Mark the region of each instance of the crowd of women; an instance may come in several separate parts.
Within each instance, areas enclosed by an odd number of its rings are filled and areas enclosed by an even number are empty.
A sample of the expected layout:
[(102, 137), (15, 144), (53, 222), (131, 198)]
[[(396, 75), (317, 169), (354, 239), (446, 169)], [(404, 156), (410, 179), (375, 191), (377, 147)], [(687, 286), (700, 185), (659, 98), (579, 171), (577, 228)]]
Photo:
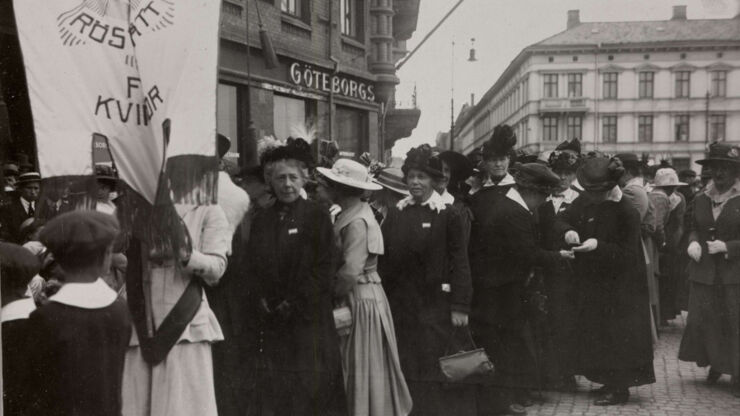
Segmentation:
[[(596, 406), (628, 403), (630, 388), (655, 382), (652, 347), (661, 327), (687, 308), (689, 313), (679, 359), (710, 367), (708, 382), (715, 383), (724, 374), (740, 377), (740, 197), (740, 148), (715, 142), (701, 163), (703, 183), (666, 165), (651, 169), (636, 155), (583, 154), (576, 138), (545, 154), (516, 154), (516, 137), (509, 126), (500, 125), (482, 147), (468, 156), (423, 145), (409, 150), (400, 170), (361, 157), (361, 161), (329, 156), (316, 166), (317, 149), (300, 138), (260, 143), (260, 164), (232, 177), (221, 171), (217, 205), (175, 205), (185, 244), (161, 253), (141, 241), (128, 242), (127, 285), (117, 293), (97, 278), (109, 272), (119, 225), (111, 213), (71, 212), (52, 218), (35, 238), (56, 260), (61, 289), (33, 304), (26, 287), (39, 271), (38, 258), (19, 254), (11, 243), (0, 246), (2, 264), (4, 399), (12, 414), (157, 415), (338, 415), (397, 416), (525, 414), (540, 390), (576, 391), (578, 374), (603, 387), (594, 391)], [(440, 371), (440, 358), (480, 347), (489, 355), (495, 370), (454, 382)], [(128, 298), (128, 312), (121, 308), (121, 295)]]

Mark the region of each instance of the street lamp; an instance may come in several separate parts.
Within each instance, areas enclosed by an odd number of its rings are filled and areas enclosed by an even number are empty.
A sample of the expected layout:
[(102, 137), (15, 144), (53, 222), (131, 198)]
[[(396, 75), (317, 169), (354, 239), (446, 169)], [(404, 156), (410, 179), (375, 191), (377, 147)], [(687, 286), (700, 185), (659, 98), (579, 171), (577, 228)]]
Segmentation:
[[(449, 145), (449, 150), (454, 150), (454, 135), (455, 123), (454, 100), (454, 77), (455, 55), (455, 42), (453, 39), (451, 50), (451, 105), (450, 122)], [(475, 43), (475, 38), (470, 38), (471, 46), (469, 53), (468, 62), (477, 62), (476, 51), (474, 47)]]

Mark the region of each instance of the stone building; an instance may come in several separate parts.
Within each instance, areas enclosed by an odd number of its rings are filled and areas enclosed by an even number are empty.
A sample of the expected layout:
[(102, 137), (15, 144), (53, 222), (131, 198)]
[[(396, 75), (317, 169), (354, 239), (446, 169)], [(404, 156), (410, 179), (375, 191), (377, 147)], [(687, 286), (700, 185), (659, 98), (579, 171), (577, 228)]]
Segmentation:
[(465, 153), (482, 144), (496, 125), (506, 123), (515, 127), (520, 145), (550, 150), (563, 140), (577, 138), (582, 139), (585, 150), (596, 149), (609, 153), (631, 152), (648, 155), (654, 161), (669, 160), (678, 168), (699, 168), (692, 162), (702, 157), (706, 144), (715, 140), (740, 141), (740, 15), (733, 18), (700, 20), (688, 19), (686, 6), (675, 6), (670, 20), (623, 22), (580, 22), (579, 10), (568, 11), (566, 30), (522, 50), (500, 77), (475, 106), (459, 116), (455, 133), (455, 148)]

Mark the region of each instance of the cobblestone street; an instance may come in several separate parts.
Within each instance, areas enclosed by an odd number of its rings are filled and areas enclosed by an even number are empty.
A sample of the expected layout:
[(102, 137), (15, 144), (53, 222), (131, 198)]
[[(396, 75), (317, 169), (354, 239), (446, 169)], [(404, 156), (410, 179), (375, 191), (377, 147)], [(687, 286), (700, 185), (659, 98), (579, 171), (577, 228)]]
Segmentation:
[(740, 399), (734, 397), (730, 391), (730, 376), (723, 376), (717, 386), (708, 386), (705, 381), (707, 369), (697, 367), (692, 363), (681, 362), (676, 358), (685, 322), (685, 315), (671, 322), (669, 327), (662, 328), (659, 345), (655, 354), (654, 366), (657, 380), (655, 384), (632, 389), (629, 403), (623, 406), (605, 408), (592, 405), (594, 397), (588, 393), (593, 388), (598, 387), (582, 377), (578, 377), (579, 389), (577, 393), (565, 393), (545, 392), (545, 403), (528, 408), (528, 415), (689, 415), (706, 415), (719, 416), (740, 414)]

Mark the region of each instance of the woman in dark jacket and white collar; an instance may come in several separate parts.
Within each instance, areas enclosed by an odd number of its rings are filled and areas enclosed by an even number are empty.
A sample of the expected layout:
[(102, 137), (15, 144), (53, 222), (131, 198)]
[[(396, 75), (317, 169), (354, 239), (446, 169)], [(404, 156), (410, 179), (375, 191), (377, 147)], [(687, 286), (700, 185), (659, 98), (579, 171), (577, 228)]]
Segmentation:
[(618, 158), (587, 157), (577, 172), (577, 179), (585, 191), (556, 219), (555, 230), (576, 253), (573, 264), (575, 281), (578, 289), (575, 301), (579, 309), (576, 322), (578, 333), (576, 373), (584, 375), (590, 380), (604, 385), (601, 396), (594, 403), (601, 406), (627, 403), (630, 387), (655, 383), (648, 299), (648, 291), (641, 251), (639, 214), (623, 196), (616, 183), (625, 171)]
[(442, 388), (445, 380), (438, 367), (438, 358), (458, 350), (459, 345), (450, 346), (454, 329), (467, 326), (472, 292), (466, 245), (459, 213), (446, 204), (433, 188), (434, 182), (442, 177), (442, 164), (427, 144), (409, 151), (402, 169), (411, 195), (400, 201), (396, 208), (391, 209), (382, 227), (385, 243), (385, 255), (381, 258), (380, 271), (395, 320), (400, 360), (414, 403), (414, 415), (476, 415), (474, 388), (463, 385), (453, 389)]

